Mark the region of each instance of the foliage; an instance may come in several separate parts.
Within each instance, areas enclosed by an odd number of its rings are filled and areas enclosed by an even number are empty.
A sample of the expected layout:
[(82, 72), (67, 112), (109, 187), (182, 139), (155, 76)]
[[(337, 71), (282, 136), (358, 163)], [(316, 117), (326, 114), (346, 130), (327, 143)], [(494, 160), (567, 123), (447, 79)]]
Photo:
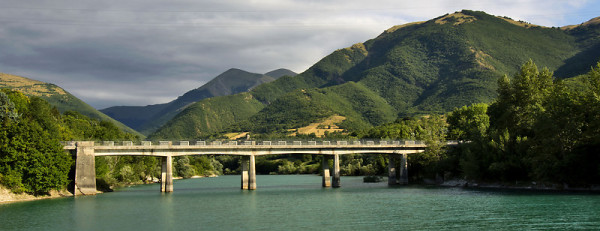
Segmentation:
[[(471, 142), (461, 145), (459, 152), (461, 156), (460, 164), (465, 176), (470, 179), (493, 181), (537, 181), (555, 183), (564, 183), (576, 186), (583, 186), (599, 183), (600, 171), (600, 159), (596, 153), (600, 148), (600, 140), (597, 135), (600, 130), (600, 101), (598, 97), (600, 63), (590, 71), (579, 85), (583, 85), (585, 90), (571, 87), (560, 80), (552, 80), (552, 73), (545, 69), (540, 72), (535, 64), (529, 60), (511, 80), (505, 77), (499, 80), (498, 99), (488, 107), (490, 126), (483, 135), (468, 136)], [(482, 123), (478, 122), (469, 125), (456, 120), (449, 120), (451, 127), (459, 130), (453, 134), (465, 134), (470, 130), (481, 131)], [(460, 114), (466, 111), (458, 109), (452, 113)]]
[(9, 98), (3, 101), (2, 106), (12, 107), (14, 112), (22, 115), (17, 119), (5, 120), (0, 128), (0, 167), (1, 183), (15, 192), (25, 192), (35, 194), (46, 194), (52, 189), (62, 189), (68, 184), (68, 174), (73, 162), (70, 156), (62, 150), (62, 146), (59, 142), (59, 127), (55, 122), (61, 115), (46, 102), (39, 98), (29, 99), (21, 93), (12, 91), (4, 90), (3, 94)]
[(474, 104), (469, 107), (465, 106), (456, 109), (449, 114), (447, 121), (449, 125), (448, 138), (452, 140), (468, 141), (472, 140), (476, 140), (484, 137), (489, 127), (490, 120), (487, 114), (488, 105), (483, 103)]
[(18, 119), (19, 115), (16, 111), (15, 106), (12, 102), (4, 92), (0, 92), (0, 124), (3, 125), (14, 122)]
[[(3, 110), (3, 121), (0, 130), (0, 183), (8, 187), (14, 192), (25, 192), (33, 194), (47, 194), (51, 189), (62, 190), (69, 184), (69, 173), (74, 162), (72, 156), (63, 150), (60, 141), (77, 140), (136, 140), (140, 138), (130, 133), (125, 133), (113, 123), (90, 118), (74, 111), (68, 111), (63, 114), (56, 108), (40, 97), (28, 97), (18, 91), (2, 90), (0, 96), (2, 103), (0, 107), (8, 110)], [(107, 160), (99, 157), (96, 165), (98, 177), (102, 181), (115, 183), (117, 179), (125, 181), (140, 181), (140, 172), (151, 172), (143, 169), (145, 159), (132, 157), (128, 158), (129, 162), (115, 161), (115, 165), (109, 166)], [(114, 179), (106, 176), (115, 175)]]
[(413, 177), (418, 178), (433, 178), (437, 174), (447, 171), (455, 171), (449, 167), (445, 167), (448, 158), (446, 150), (445, 150), (447, 127), (444, 117), (435, 115), (416, 118), (405, 118), (396, 120), (395, 122), (375, 127), (367, 131), (362, 137), (370, 139), (408, 140), (418, 140), (424, 142), (429, 146), (423, 154), (409, 156), (409, 163)]

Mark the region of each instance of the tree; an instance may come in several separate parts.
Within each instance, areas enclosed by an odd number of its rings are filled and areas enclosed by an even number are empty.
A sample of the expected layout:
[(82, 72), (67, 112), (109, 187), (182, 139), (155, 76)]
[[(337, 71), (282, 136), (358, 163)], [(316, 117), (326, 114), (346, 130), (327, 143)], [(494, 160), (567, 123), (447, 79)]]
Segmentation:
[(546, 110), (543, 106), (544, 100), (551, 94), (553, 87), (553, 80), (552, 73), (546, 67), (540, 72), (534, 62), (530, 60), (521, 67), (519, 72), (514, 75), (512, 82), (506, 75), (498, 80), (498, 99), (489, 108), (490, 126), (497, 130), (507, 129), (510, 134), (514, 134), (513, 139), (520, 137), (524, 137), (531, 136), (535, 118)]
[(69, 154), (64, 152), (57, 136), (58, 130), (52, 120), (54, 115), (50, 106), (36, 98), (30, 99), (20, 93), (10, 91), (7, 95), (11, 102), (15, 102), (14, 107), (22, 116), (18, 121), (4, 124), (0, 129), (0, 171), (2, 175), (1, 182), (15, 192), (26, 192), (36, 194), (46, 194), (52, 189), (64, 189), (68, 183), (68, 173), (73, 161)]
[(530, 145), (528, 140), (534, 136), (534, 125), (536, 121), (546, 110), (544, 106), (547, 99), (553, 90), (553, 80), (552, 73), (546, 67), (540, 72), (534, 62), (530, 60), (521, 67), (519, 72), (515, 74), (512, 80), (509, 80), (507, 76), (500, 78), (498, 84), (498, 99), (488, 107), (488, 112), (490, 119), (490, 124), (489, 135), (491, 140), (489, 144), (497, 151), (492, 154), (492, 162), (487, 169), (491, 175), (499, 176), (499, 180), (508, 181), (523, 180), (528, 179), (528, 173), (530, 169), (527, 159), (527, 151)]
[(15, 122), (18, 119), (19, 115), (16, 110), (14, 104), (4, 92), (0, 91), (0, 125), (5, 125), (9, 123)]
[(490, 121), (488, 114), (487, 116), (488, 105), (481, 103), (479, 104), (474, 104), (468, 107), (464, 106), (456, 109), (449, 114), (447, 121), (449, 125), (448, 138), (458, 140), (464, 141), (481, 139), (482, 137), (486, 136)]

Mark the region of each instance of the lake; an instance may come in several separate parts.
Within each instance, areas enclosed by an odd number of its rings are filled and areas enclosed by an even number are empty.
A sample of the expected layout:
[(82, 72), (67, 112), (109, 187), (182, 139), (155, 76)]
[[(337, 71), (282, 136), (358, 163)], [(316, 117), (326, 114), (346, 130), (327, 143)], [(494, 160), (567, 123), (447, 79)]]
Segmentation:
[(387, 182), (377, 183), (362, 183), (362, 177), (342, 177), (342, 188), (321, 188), (321, 177), (313, 175), (257, 175), (257, 191), (240, 191), (240, 176), (175, 180), (173, 193), (160, 193), (158, 184), (134, 186), (99, 195), (34, 201), (0, 205), (0, 230), (398, 230), (402, 229), (417, 230), (475, 230), (570, 229), (600, 229), (600, 195), (588, 193), (536, 192), (513, 190), (489, 190), (416, 186), (387, 187)]

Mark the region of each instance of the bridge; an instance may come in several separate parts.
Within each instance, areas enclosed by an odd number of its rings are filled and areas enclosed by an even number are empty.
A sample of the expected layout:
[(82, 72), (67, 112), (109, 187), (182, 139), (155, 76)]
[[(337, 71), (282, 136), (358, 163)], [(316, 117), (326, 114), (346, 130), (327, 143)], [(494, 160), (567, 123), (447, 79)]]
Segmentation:
[[(407, 155), (410, 154), (423, 152), (427, 146), (421, 142), (415, 141), (310, 141), (245, 141), (241, 142), (233, 141), (222, 142), (218, 141), (209, 142), (203, 141), (197, 141), (192, 144), (188, 141), (179, 141), (176, 145), (171, 141), (161, 141), (154, 143), (150, 141), (143, 141), (136, 143), (129, 141), (118, 142), (106, 141), (99, 143), (92, 141), (76, 141), (65, 143), (64, 149), (70, 151), (76, 158), (75, 181), (74, 195), (96, 195), (95, 156), (153, 156), (161, 158), (161, 192), (173, 192), (173, 157), (189, 155), (236, 155), (242, 157), (241, 166), (241, 189), (246, 190), (253, 190), (257, 189), (255, 162), (255, 156), (290, 154), (323, 155), (322, 170), (322, 187), (340, 187), (340, 155), (355, 154), (388, 154), (389, 158), (388, 175), (388, 185), (408, 184), (407, 169)], [(333, 173), (330, 172), (329, 159), (333, 159)], [(449, 141), (448, 145), (455, 144)]]

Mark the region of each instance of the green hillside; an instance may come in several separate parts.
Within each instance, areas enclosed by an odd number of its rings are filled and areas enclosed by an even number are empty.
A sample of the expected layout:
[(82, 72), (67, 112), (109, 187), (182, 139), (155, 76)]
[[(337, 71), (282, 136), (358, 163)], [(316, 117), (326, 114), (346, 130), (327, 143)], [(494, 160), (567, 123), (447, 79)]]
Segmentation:
[[(249, 93), (256, 99), (266, 105), (264, 109), (231, 127), (226, 131), (251, 131), (259, 133), (280, 132), (299, 127), (337, 113), (347, 118), (340, 126), (350, 131), (390, 122), (399, 117), (449, 112), (454, 108), (481, 102), (489, 102), (496, 97), (497, 79), (503, 75), (517, 72), (520, 66), (530, 59), (556, 72), (555, 77), (568, 78), (587, 72), (592, 64), (599, 60), (600, 52), (596, 52), (600, 46), (597, 18), (581, 25), (565, 28), (546, 28), (491, 15), (485, 13), (465, 10), (457, 13), (442, 16), (428, 21), (392, 27), (375, 38), (334, 52), (321, 60), (304, 72), (294, 77), (283, 77), (273, 82), (256, 87)], [(203, 126), (198, 132), (191, 131), (186, 136), (193, 137), (205, 131), (216, 132)], [(199, 115), (189, 114), (175, 119), (194, 118)], [(187, 121), (177, 121), (183, 125)], [(168, 125), (160, 129), (170, 129)], [(165, 138), (169, 138), (168, 134), (163, 133)]]
[(216, 77), (201, 87), (191, 90), (169, 103), (144, 106), (122, 106), (112, 107), (100, 110), (115, 119), (120, 121), (145, 134), (150, 134), (170, 120), (190, 105), (200, 100), (212, 97), (230, 95), (248, 91), (262, 84), (273, 81), (282, 76), (293, 76), (297, 74), (287, 69), (279, 69), (263, 74), (252, 73), (238, 69), (230, 69)]
[(109, 121), (113, 123), (123, 131), (143, 137), (143, 135), (123, 124), (102, 113), (58, 86), (52, 84), (30, 79), (24, 77), (1, 73), (0, 74), (0, 88), (6, 88), (19, 91), (28, 96), (37, 96), (48, 101), (51, 105), (55, 107), (62, 113), (66, 111), (75, 111), (80, 113), (85, 116), (103, 121)]
[(177, 115), (160, 129), (147, 138), (152, 139), (192, 139), (199, 136), (221, 131), (233, 124), (234, 122), (243, 120), (256, 113), (265, 106), (251, 96), (248, 92), (234, 95), (210, 98), (203, 100), (188, 107)]

